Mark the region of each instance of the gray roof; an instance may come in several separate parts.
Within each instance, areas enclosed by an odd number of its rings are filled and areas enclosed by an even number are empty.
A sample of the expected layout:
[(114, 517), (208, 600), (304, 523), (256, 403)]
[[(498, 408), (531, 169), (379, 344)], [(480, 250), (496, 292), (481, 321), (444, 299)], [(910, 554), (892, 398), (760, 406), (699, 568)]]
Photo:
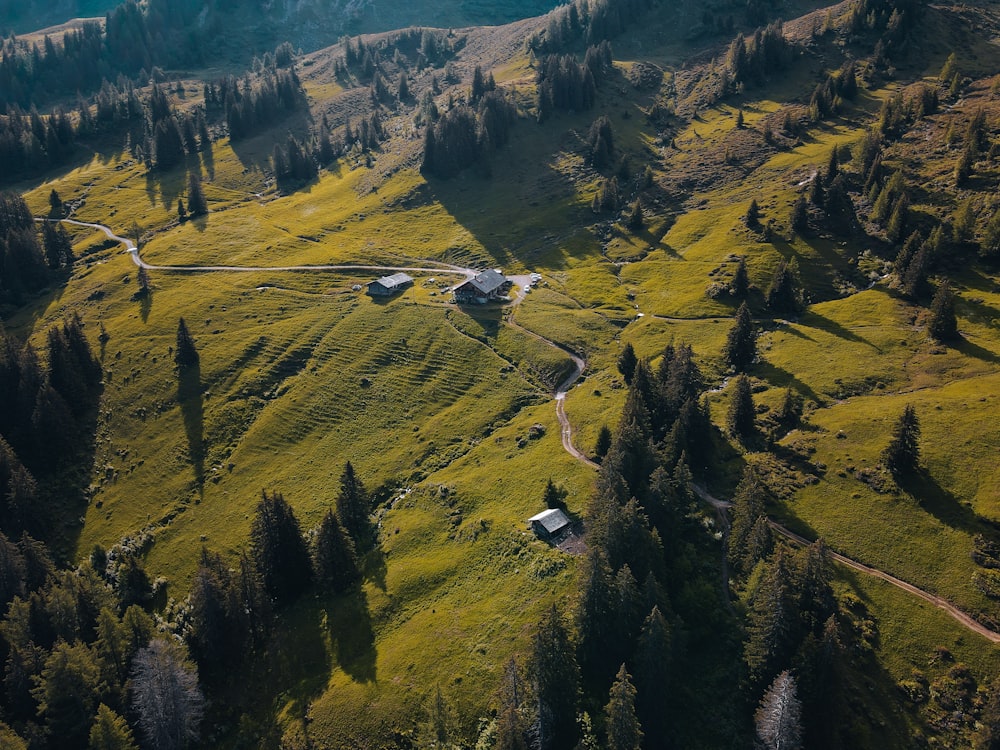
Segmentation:
[(555, 533), (571, 523), (561, 509), (548, 509), (528, 519), (529, 523), (539, 523), (550, 534)]
[(501, 273), (494, 269), (489, 269), (478, 274), (466, 283), (472, 285), (476, 290), (482, 294), (487, 295), (495, 291), (508, 282), (508, 279)]
[(400, 272), (388, 276), (382, 277), (375, 282), (371, 283), (378, 283), (388, 289), (394, 288), (398, 286), (402, 286), (413, 282), (415, 279), (404, 273)]

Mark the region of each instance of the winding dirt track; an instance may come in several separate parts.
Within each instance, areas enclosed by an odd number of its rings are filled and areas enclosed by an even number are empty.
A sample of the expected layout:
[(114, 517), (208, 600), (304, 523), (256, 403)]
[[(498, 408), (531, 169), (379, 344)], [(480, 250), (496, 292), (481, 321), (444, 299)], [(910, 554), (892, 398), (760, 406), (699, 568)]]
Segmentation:
[[(265, 267), (251, 266), (165, 266), (149, 264), (143, 260), (135, 243), (128, 238), (117, 235), (106, 225), (69, 219), (36, 218), (35, 221), (59, 221), (102, 231), (108, 238), (122, 243), (136, 266), (149, 270), (192, 273), (225, 271), (234, 272), (257, 272), (280, 271), (300, 272), (317, 271), (350, 271), (354, 270), (399, 272), (450, 273), (472, 278), (478, 273), (472, 269), (442, 263), (433, 267), (404, 267), (373, 265), (322, 265)], [(882, 571), (830, 550), (830, 557), (848, 567), (884, 581), (943, 610), (965, 627), (994, 643), (1000, 643), (1000, 634), (986, 627), (944, 599)], [(560, 425), (562, 445), (566, 452), (585, 465), (595, 469), (599, 466), (574, 446), (572, 438), (572, 426), (566, 413), (564, 403), (567, 392), (582, 375), (586, 367), (586, 360), (563, 346), (517, 324), (511, 315), (508, 323), (538, 340), (567, 354), (574, 363), (574, 370), (555, 391), (556, 414)], [(729, 502), (717, 499), (700, 486), (693, 484), (692, 488), (697, 495), (715, 509), (725, 534), (729, 528), (727, 510), (733, 505)], [(768, 523), (775, 532), (798, 544), (807, 545), (812, 542), (770, 519)], [(724, 568), (723, 575), (728, 581), (728, 574)]]
[[(921, 589), (907, 582), (834, 551), (828, 550), (829, 556), (834, 560), (850, 568), (882, 580), (941, 609), (965, 627), (994, 643), (1000, 643), (1000, 634), (981, 624), (946, 600)], [(720, 500), (712, 496), (703, 488), (697, 485), (692, 485), (696, 494), (723, 515), (732, 506), (731, 502)], [(797, 544), (806, 546), (812, 543), (807, 539), (768, 518), (768, 524), (774, 531)]]
[(460, 275), (470, 278), (476, 276), (477, 270), (442, 263), (426, 267), (415, 267), (342, 264), (319, 265), (271, 266), (239, 266), (217, 265), (198, 266), (158, 265), (149, 264), (141, 258), (138, 248), (131, 239), (117, 235), (106, 225), (69, 219), (58, 219), (36, 218), (36, 221), (62, 222), (78, 226), (87, 227), (102, 231), (108, 238), (123, 243), (134, 264), (147, 270), (188, 273), (215, 272), (267, 272), (271, 271), (292, 272), (327, 271), (378, 271), (432, 273), (437, 274), (446, 273)]

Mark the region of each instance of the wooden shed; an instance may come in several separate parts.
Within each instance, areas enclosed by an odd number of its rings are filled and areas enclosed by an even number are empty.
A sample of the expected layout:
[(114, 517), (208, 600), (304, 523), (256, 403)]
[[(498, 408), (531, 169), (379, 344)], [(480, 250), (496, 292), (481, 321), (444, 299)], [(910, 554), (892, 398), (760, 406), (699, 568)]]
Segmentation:
[(561, 509), (548, 509), (528, 519), (529, 524), (533, 532), (541, 539), (546, 540), (550, 540), (569, 528), (570, 520)]

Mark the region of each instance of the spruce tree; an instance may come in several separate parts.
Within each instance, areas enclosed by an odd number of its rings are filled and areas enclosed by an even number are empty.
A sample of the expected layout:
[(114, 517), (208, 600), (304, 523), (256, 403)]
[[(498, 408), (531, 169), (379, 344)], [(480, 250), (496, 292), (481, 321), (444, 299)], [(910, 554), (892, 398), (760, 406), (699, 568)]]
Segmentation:
[(138, 746), (135, 742), (132, 732), (125, 720), (106, 705), (102, 703), (98, 707), (98, 711), (90, 731), (88, 750), (138, 750)]
[(617, 360), (617, 368), (624, 378), (626, 385), (630, 385), (638, 363), (638, 359), (631, 343), (626, 343)]
[(886, 469), (897, 479), (914, 472), (918, 469), (920, 428), (918, 419), (914, 407), (908, 404), (894, 426), (892, 437), (889, 444), (882, 453), (881, 460)]
[(332, 593), (343, 593), (355, 585), (360, 579), (360, 573), (357, 566), (357, 559), (353, 543), (333, 513), (329, 511), (324, 517), (316, 533), (313, 550), (313, 563), (315, 578), (320, 587)]
[(750, 282), (745, 260), (745, 256), (740, 256), (737, 265), (737, 267), (730, 285), (730, 293), (737, 299), (743, 300), (749, 292)]
[(801, 311), (802, 305), (802, 295), (794, 261), (788, 262), (783, 259), (776, 269), (766, 295), (766, 305), (776, 313), (793, 315)]
[(744, 469), (733, 498), (733, 517), (728, 538), (727, 555), (730, 564), (737, 574), (748, 574), (757, 560), (751, 548), (755, 526), (760, 519), (764, 519), (766, 524), (765, 507), (767, 496), (767, 489), (758, 473), (749, 463)]
[(745, 372), (751, 367), (756, 356), (756, 339), (752, 317), (748, 305), (744, 302), (739, 306), (733, 327), (729, 332), (725, 352), (725, 358), (728, 364), (737, 372)]
[(42, 717), (49, 732), (67, 747), (81, 747), (86, 744), (96, 710), (100, 686), (100, 671), (88, 646), (83, 643), (70, 644), (60, 640), (45, 660), (41, 673), (32, 692), (38, 704), (38, 713)]
[(750, 204), (744, 217), (744, 222), (746, 226), (752, 229), (756, 229), (760, 227), (760, 219), (761, 213), (756, 199), (752, 199)]
[(199, 362), (199, 356), (193, 338), (190, 333), (183, 317), (180, 317), (178, 324), (176, 339), (176, 345), (174, 353), (174, 361), (178, 368), (182, 370), (198, 366)]
[(750, 380), (746, 375), (741, 374), (736, 378), (733, 388), (733, 394), (727, 415), (727, 430), (731, 436), (745, 443), (755, 436), (756, 432), (755, 419), (755, 409), (753, 401)]
[(64, 209), (62, 200), (57, 191), (53, 188), (49, 195), (49, 203), (52, 216), (57, 217), (62, 216)]
[(631, 681), (631, 677), (622, 663), (610, 691), (609, 701), (605, 709), (607, 732), (607, 750), (640, 750), (643, 736), (635, 710), (636, 690)]
[(606, 425), (602, 425), (598, 433), (594, 451), (595, 458), (598, 462), (602, 461), (607, 454), (612, 444), (612, 435), (611, 431)]
[(797, 639), (797, 604), (795, 600), (792, 576), (787, 557), (782, 547), (778, 547), (766, 565), (758, 586), (752, 594), (747, 632), (748, 637), (744, 647), (744, 659), (748, 667), (751, 681), (758, 686), (765, 684), (782, 668), (788, 663)]
[(673, 692), (672, 688), (674, 683), (671, 672), (672, 639), (670, 629), (658, 606), (654, 606), (644, 621), (637, 643), (634, 664), (636, 691), (636, 712), (646, 737), (657, 738), (660, 745), (665, 744), (669, 726), (667, 714)]
[(341, 524), (352, 540), (358, 553), (363, 555), (374, 546), (376, 539), (376, 531), (370, 517), (370, 502), (362, 482), (356, 475), (351, 463), (347, 462), (339, 480), (340, 488), (336, 501), (336, 515)]
[(767, 690), (755, 715), (755, 722), (757, 735), (766, 750), (799, 750), (802, 746), (801, 704), (797, 696), (797, 685), (794, 677), (787, 669), (778, 675)]
[(578, 730), (576, 721), (577, 709), (577, 695), (580, 684), (580, 676), (573, 648), (565, 625), (554, 604), (544, 616), (532, 641), (532, 651), (529, 666), (529, 673), (536, 704), (534, 734), (539, 750), (570, 750), (575, 746)]
[(257, 507), (251, 527), (250, 542), (254, 560), (266, 590), (273, 600), (281, 604), (291, 603), (302, 593), (311, 581), (311, 561), (298, 521), (291, 508), (280, 493), (275, 492), (269, 493), (265, 490)]
[(642, 229), (644, 225), (644, 221), (641, 204), (638, 197), (634, 202), (627, 218), (627, 225), (630, 230), (634, 231), (638, 231)]
[(946, 281), (940, 285), (934, 296), (930, 310), (930, 318), (928, 324), (928, 331), (932, 338), (940, 342), (954, 341), (959, 338), (958, 326), (955, 311), (955, 298), (949, 283)]

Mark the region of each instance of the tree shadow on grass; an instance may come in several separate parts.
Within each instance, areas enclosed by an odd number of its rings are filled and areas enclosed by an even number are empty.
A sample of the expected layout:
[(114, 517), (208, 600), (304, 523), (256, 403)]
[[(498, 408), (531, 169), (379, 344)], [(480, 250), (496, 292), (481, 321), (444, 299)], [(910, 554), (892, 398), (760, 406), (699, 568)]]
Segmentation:
[(360, 682), (376, 682), (376, 653), (375, 639), (366, 595), (362, 589), (333, 601), (326, 611), (328, 627), (336, 660), (341, 669), (354, 680)]
[(365, 555), (360, 561), (360, 566), (362, 577), (366, 580), (370, 581), (382, 591), (386, 591), (386, 577), (387, 573), (386, 558), (380, 547), (376, 547)]
[(953, 494), (941, 486), (933, 476), (921, 469), (917, 472), (896, 479), (900, 488), (917, 500), (922, 508), (944, 524), (972, 535), (982, 533), (994, 539), (998, 533), (996, 525), (979, 515), (970, 507), (961, 503)]
[(1000, 363), (1000, 356), (993, 352), (973, 342), (967, 338), (963, 337), (958, 340), (947, 344), (951, 348), (969, 357), (975, 358), (990, 363)]
[(825, 318), (812, 311), (807, 311), (800, 319), (800, 324), (807, 327), (811, 327), (828, 332), (838, 337), (851, 342), (863, 344), (870, 347), (881, 354), (881, 350), (875, 345), (836, 322), (828, 318)]
[(761, 360), (754, 366), (753, 371), (755, 375), (778, 387), (789, 387), (819, 404), (823, 404), (827, 401), (809, 386), (789, 372), (765, 360)]
[(203, 491), (205, 474), (204, 473), (205, 448), (204, 441), (204, 408), (201, 379), (200, 364), (196, 363), (179, 369), (177, 399), (181, 410), (188, 443), (188, 450), (199, 494)]

